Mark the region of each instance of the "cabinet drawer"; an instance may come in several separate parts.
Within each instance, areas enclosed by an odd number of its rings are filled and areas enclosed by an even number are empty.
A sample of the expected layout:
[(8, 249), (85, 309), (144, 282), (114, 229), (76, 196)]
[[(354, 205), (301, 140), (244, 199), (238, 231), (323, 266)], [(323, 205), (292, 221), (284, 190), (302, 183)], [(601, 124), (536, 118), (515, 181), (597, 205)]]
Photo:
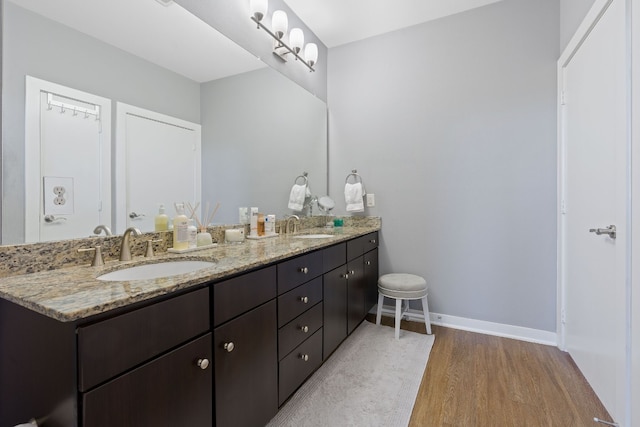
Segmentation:
[(365, 253), (378, 247), (378, 232), (374, 232), (354, 239), (347, 242), (347, 259), (352, 260), (364, 254)]
[(216, 326), (254, 308), (276, 297), (276, 267), (273, 266), (242, 275), (213, 285), (213, 324)]
[(277, 267), (278, 275), (278, 295), (282, 294), (322, 274), (322, 251), (318, 251), (309, 254), (300, 256), (291, 260), (280, 263)]
[(281, 328), (278, 333), (278, 339), (279, 359), (283, 358), (293, 350), (297, 346), (313, 334), (322, 327), (323, 319), (323, 304), (319, 303), (290, 322)]
[(341, 243), (330, 247), (323, 250), (323, 274), (338, 267), (346, 263), (346, 243)]
[(278, 327), (281, 327), (295, 318), (299, 315), (315, 305), (322, 300), (322, 276), (315, 279), (288, 292), (278, 297)]
[(106, 320), (87, 326), (78, 328), (79, 390), (84, 391), (132, 367), (156, 356), (193, 338), (209, 329), (209, 289), (205, 288), (176, 297)]
[(363, 240), (363, 252), (365, 253), (374, 249), (378, 247), (379, 243), (379, 239), (378, 232), (372, 232), (374, 233), (370, 233), (362, 238)]
[(212, 409), (212, 365), (202, 369), (198, 364), (198, 360), (212, 361), (212, 346), (211, 333), (200, 338), (154, 360), (83, 395), (83, 427), (136, 426), (156, 426), (160, 427), (187, 426), (211, 426), (213, 422)]
[(322, 328), (303, 343), (279, 363), (279, 405), (282, 405), (289, 397), (304, 381), (308, 377), (319, 367), (322, 362)]

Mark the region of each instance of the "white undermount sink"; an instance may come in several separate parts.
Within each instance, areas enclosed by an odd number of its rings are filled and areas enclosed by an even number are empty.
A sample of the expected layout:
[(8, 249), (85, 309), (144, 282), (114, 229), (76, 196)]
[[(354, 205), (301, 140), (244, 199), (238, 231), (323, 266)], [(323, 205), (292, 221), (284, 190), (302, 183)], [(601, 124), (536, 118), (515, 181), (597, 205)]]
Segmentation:
[(125, 268), (101, 275), (97, 277), (98, 280), (107, 281), (122, 281), (147, 280), (172, 276), (189, 273), (202, 269), (213, 266), (214, 262), (191, 260), (186, 260), (182, 261), (174, 261), (160, 262), (151, 264), (147, 264)]
[(334, 235), (330, 234), (307, 234), (305, 235), (299, 235), (293, 236), (294, 238), (307, 239), (322, 239), (334, 237)]

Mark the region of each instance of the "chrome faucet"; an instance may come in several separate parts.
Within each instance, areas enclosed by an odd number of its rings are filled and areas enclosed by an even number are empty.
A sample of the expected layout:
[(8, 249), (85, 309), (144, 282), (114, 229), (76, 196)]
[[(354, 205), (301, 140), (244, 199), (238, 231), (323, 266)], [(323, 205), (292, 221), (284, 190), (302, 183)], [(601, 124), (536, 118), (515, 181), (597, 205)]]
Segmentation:
[(133, 234), (135, 236), (139, 236), (143, 233), (137, 228), (133, 227), (128, 227), (125, 231), (122, 238), (122, 242), (120, 252), (120, 261), (131, 261), (131, 253), (129, 239), (130, 234)]
[(99, 235), (103, 230), (105, 234), (107, 236), (112, 236), (112, 233), (109, 227), (105, 225), (99, 224), (101, 225), (96, 226), (93, 232), (94, 234)]
[[(284, 232), (281, 234), (287, 234), (289, 233), (290, 223), (291, 220), (297, 220), (299, 224), (300, 220), (300, 217), (294, 214), (287, 217), (285, 224)], [(294, 226), (293, 231), (294, 235), (297, 230), (296, 228), (296, 224), (294, 221)]]

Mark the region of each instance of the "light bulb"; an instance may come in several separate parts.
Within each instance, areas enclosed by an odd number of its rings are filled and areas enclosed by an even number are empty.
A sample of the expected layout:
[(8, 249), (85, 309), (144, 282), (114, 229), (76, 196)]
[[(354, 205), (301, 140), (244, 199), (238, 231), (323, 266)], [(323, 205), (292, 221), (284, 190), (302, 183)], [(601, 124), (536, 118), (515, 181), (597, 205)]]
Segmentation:
[(303, 31), (299, 28), (293, 28), (290, 33), (289, 39), (290, 45), (293, 51), (297, 54), (301, 51), (304, 45), (304, 36)]
[(317, 63), (318, 55), (318, 48), (316, 44), (314, 43), (308, 43), (305, 48), (304, 55), (305, 61), (310, 65), (308, 66), (312, 66)]
[(267, 12), (268, 6), (268, 0), (250, 0), (250, 11), (252, 15), (257, 21), (261, 21)]
[(281, 39), (287, 31), (288, 25), (288, 20), (286, 12), (278, 10), (273, 13), (272, 20), (272, 30), (278, 39)]

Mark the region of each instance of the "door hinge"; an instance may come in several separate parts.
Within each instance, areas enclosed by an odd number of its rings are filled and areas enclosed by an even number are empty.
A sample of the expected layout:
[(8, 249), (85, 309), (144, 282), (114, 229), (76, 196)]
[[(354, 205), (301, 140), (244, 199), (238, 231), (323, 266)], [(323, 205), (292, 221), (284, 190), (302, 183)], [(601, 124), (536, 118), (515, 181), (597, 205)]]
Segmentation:
[(98, 203), (98, 211), (101, 212), (103, 208), (103, 205), (101, 200), (99, 200)]
[(561, 322), (562, 324), (566, 324), (566, 311), (565, 309), (561, 309)]
[(566, 93), (563, 89), (560, 94), (560, 101), (561, 105), (566, 105)]
[(566, 203), (564, 199), (562, 199), (560, 203), (560, 213), (564, 215), (565, 214), (567, 213), (566, 207)]

